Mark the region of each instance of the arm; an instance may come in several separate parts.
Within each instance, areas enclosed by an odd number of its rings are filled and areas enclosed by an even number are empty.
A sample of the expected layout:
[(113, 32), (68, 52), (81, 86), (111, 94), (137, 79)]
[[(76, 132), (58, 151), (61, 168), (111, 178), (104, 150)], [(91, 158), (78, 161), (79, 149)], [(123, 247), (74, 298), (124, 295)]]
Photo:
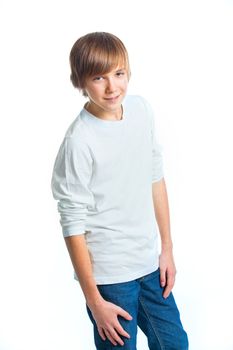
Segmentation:
[(98, 331), (102, 339), (106, 341), (106, 337), (115, 345), (117, 345), (117, 341), (120, 345), (124, 345), (124, 343), (118, 334), (130, 338), (129, 334), (123, 329), (118, 320), (117, 316), (119, 315), (129, 320), (133, 319), (126, 311), (114, 304), (104, 300), (99, 292), (92, 274), (92, 266), (84, 235), (84, 234), (80, 235), (76, 235), (65, 238), (66, 245), (74, 268), (77, 275), (86, 300), (86, 302), (92, 313), (97, 325)]
[(92, 274), (92, 266), (84, 234), (86, 218), (89, 208), (95, 206), (95, 200), (89, 186), (90, 180), (92, 176), (92, 165), (93, 161), (87, 144), (79, 134), (79, 137), (65, 137), (55, 161), (51, 185), (54, 198), (58, 201), (58, 208), (61, 218), (60, 222), (62, 226), (63, 233), (73, 266), (77, 275), (87, 303), (96, 322), (100, 336), (104, 341), (106, 337), (115, 345), (119, 343), (123, 346), (123, 342), (118, 334), (128, 337), (128, 335), (121, 326), (116, 316), (120, 315), (130, 321), (131, 317), (126, 311), (115, 305), (106, 301), (101, 297)]
[(76, 235), (68, 237), (65, 237), (65, 241), (73, 266), (75, 271), (79, 279), (80, 284), (86, 300), (88, 306), (91, 307), (100, 304), (103, 300), (99, 292), (93, 277), (92, 273), (92, 269), (91, 262), (85, 240), (84, 234), (80, 235)]
[(166, 186), (164, 178), (160, 180), (152, 183), (152, 189), (154, 208), (156, 220), (158, 225), (161, 238), (161, 247), (160, 262), (161, 286), (165, 287), (163, 295), (165, 299), (168, 297), (174, 285), (175, 279), (176, 270), (173, 255), (173, 247), (170, 229), (170, 225), (169, 208)]

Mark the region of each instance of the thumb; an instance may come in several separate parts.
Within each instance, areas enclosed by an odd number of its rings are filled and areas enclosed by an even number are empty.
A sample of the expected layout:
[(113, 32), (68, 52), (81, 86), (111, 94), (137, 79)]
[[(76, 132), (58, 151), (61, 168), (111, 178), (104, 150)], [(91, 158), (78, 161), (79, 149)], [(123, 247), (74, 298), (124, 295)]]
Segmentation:
[(132, 320), (132, 316), (126, 311), (120, 307), (118, 309), (118, 315), (122, 316), (123, 317), (127, 320)]

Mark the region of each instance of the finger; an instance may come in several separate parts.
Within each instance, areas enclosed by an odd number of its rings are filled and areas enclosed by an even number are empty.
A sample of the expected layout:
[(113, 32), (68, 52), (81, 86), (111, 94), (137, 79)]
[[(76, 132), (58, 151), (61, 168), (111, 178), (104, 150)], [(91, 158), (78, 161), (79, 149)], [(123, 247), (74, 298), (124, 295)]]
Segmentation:
[(170, 274), (167, 279), (167, 285), (164, 291), (163, 296), (165, 298), (167, 298), (169, 295), (174, 285), (175, 279), (175, 277), (172, 273), (172, 275)]
[(121, 345), (123, 346), (124, 344), (123, 340), (122, 340), (118, 334), (115, 329), (112, 329), (111, 331), (111, 335), (115, 341), (116, 341)]
[(165, 287), (166, 283), (166, 270), (161, 269), (160, 272), (160, 279), (161, 287)]
[(126, 311), (120, 307), (118, 307), (118, 315), (122, 316), (123, 317), (128, 320), (132, 320), (133, 319), (131, 315)]
[(116, 331), (121, 335), (125, 337), (130, 338), (130, 336), (123, 328), (119, 322), (118, 323), (115, 327)]
[(124, 345), (124, 342), (123, 341), (115, 331), (114, 329), (110, 331), (111, 330), (105, 329), (104, 331), (107, 337), (113, 345), (117, 345), (117, 340), (120, 345)]
[(169, 286), (166, 286), (166, 288), (164, 290), (163, 296), (165, 299), (170, 295), (171, 289)]
[(105, 341), (106, 339), (106, 337), (102, 328), (98, 327), (97, 326), (98, 332), (102, 340)]

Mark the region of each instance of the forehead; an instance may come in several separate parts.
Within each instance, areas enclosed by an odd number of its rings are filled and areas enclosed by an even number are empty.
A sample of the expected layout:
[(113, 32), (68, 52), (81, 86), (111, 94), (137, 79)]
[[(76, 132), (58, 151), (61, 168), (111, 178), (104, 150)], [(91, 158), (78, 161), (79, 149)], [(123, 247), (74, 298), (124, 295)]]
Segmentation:
[(106, 69), (101, 70), (97, 70), (88, 76), (91, 77), (89, 78), (99, 75), (109, 75), (114, 74), (120, 71), (127, 71), (127, 69), (124, 63), (120, 64), (119, 64), (108, 67), (106, 67)]
[(118, 65), (113, 67), (109, 70), (102, 74), (106, 74), (110, 73), (109, 74), (117, 72), (122, 70), (126, 70), (126, 67), (122, 64), (123, 65)]

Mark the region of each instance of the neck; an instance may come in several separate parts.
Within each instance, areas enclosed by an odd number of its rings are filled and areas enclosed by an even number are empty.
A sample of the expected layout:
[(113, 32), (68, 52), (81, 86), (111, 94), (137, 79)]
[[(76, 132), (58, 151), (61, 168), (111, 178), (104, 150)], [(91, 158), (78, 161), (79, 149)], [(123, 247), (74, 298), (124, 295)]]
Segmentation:
[(102, 111), (104, 110), (101, 110), (92, 105), (90, 102), (87, 102), (84, 106), (84, 107), (88, 112), (101, 119), (106, 120), (121, 120), (123, 116), (123, 111), (122, 104), (119, 109), (119, 110), (116, 111), (111, 113), (105, 112)]

